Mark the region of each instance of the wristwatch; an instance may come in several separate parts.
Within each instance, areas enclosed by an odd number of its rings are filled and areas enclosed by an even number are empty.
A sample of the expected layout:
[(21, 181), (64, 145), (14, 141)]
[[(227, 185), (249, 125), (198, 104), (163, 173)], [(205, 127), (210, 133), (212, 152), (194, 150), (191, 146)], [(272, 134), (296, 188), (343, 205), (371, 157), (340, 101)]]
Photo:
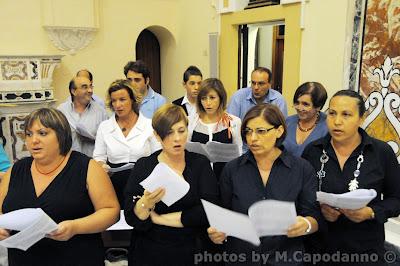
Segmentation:
[(312, 228), (312, 226), (310, 222), (307, 218), (300, 216), (303, 220), (307, 223), (308, 227), (305, 232), (305, 234), (309, 234), (311, 232)]

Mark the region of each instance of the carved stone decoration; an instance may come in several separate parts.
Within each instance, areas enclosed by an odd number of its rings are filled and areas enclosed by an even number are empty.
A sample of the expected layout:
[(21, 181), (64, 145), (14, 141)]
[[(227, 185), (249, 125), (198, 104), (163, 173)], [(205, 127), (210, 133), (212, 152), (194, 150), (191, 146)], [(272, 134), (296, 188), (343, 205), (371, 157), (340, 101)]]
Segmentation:
[(399, 164), (400, 162), (400, 147), (399, 143), (400, 137), (400, 123), (399, 119), (400, 111), (400, 96), (394, 92), (389, 92), (388, 88), (391, 80), (394, 75), (400, 75), (400, 70), (394, 67), (391, 57), (386, 57), (383, 65), (379, 68), (375, 68), (373, 72), (374, 74), (379, 76), (379, 82), (381, 87), (381, 91), (372, 91), (365, 102), (365, 106), (369, 114), (363, 123), (362, 127), (368, 130), (368, 127), (374, 123), (379, 121), (381, 116), (385, 115), (390, 127), (393, 127), (397, 135), (394, 139), (385, 140), (392, 148), (396, 154)]
[(91, 41), (93, 40), (95, 32), (96, 32), (97, 28), (72, 27), (45, 26), (44, 26), (47, 32), (50, 39), (55, 47), (56, 47), (60, 50), (65, 51), (72, 55), (76, 54), (76, 52), (88, 46)]

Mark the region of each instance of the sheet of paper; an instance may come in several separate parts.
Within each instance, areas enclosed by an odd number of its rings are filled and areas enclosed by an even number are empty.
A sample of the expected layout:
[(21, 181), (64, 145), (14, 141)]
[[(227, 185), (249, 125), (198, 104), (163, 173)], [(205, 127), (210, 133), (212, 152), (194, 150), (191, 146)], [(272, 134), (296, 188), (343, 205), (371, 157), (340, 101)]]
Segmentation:
[(232, 160), (240, 156), (240, 153), (238, 145), (234, 144), (222, 143), (213, 141), (206, 143), (206, 148), (208, 155), (209, 153), (209, 158), (211, 162), (227, 162)]
[(187, 142), (186, 147), (187, 150), (193, 152), (205, 155), (212, 163), (217, 162), (227, 162), (236, 158), (240, 156), (240, 152), (237, 144), (222, 143), (214, 141), (211, 141), (204, 144), (197, 142)]
[(133, 163), (128, 163), (119, 167), (111, 168), (108, 169), (108, 172), (113, 173), (114, 173), (126, 170), (131, 169), (133, 168), (135, 164)]
[(133, 227), (126, 223), (126, 221), (124, 216), (124, 212), (122, 209), (120, 212), (120, 220), (116, 223), (109, 227), (107, 230), (129, 230), (133, 228)]
[(365, 207), (373, 199), (377, 196), (377, 192), (373, 189), (358, 189), (353, 191), (341, 194), (337, 194), (329, 193), (318, 191), (317, 194), (317, 199), (320, 203), (324, 203), (330, 206), (337, 208), (356, 210)]
[(204, 144), (197, 142), (187, 142), (185, 148), (187, 150), (191, 152), (197, 153), (201, 154), (205, 156), (209, 159), (210, 159), (209, 156), (208, 151), (207, 153), (206, 148), (205, 144)]
[(32, 225), (32, 223), (33, 223), (39, 219), (42, 214), (42, 213), (41, 209), (31, 208), (25, 208), (0, 215), (0, 228), (8, 229), (10, 230), (21, 231)]
[(261, 243), (256, 231), (251, 221), (248, 216), (243, 214), (232, 211), (221, 207), (202, 199), (201, 201), (207, 216), (210, 226), (215, 228), (219, 231), (225, 233), (226, 235), (236, 237), (249, 242), (257, 246)]
[(286, 235), (288, 228), (296, 222), (296, 217), (297, 215), (294, 203), (274, 200), (263, 200), (253, 204), (248, 211), (249, 217), (256, 229), (258, 236)]
[(170, 206), (177, 201), (183, 197), (189, 191), (190, 187), (189, 183), (186, 182), (183, 177), (180, 176), (164, 163), (159, 163), (153, 170), (151, 174), (144, 180), (139, 184), (145, 189), (151, 192), (161, 187), (165, 189), (165, 194), (161, 200), (168, 206)]
[(76, 132), (81, 135), (90, 139), (94, 140), (96, 139), (94, 135), (89, 132), (83, 124), (79, 123), (77, 123), (76, 126)]
[[(20, 212), (16, 215), (23, 215), (18, 217), (21, 219), (31, 219), (31, 224), (23, 229), (19, 232), (9, 237), (4, 240), (0, 241), (0, 245), (9, 248), (15, 248), (20, 249), (25, 251), (26, 250), (44, 237), (58, 228), (57, 224), (41, 209), (35, 209), (39, 215), (32, 213), (29, 208), (27, 212), (27, 217), (23, 216), (25, 212)], [(34, 216), (37, 219), (32, 220)]]

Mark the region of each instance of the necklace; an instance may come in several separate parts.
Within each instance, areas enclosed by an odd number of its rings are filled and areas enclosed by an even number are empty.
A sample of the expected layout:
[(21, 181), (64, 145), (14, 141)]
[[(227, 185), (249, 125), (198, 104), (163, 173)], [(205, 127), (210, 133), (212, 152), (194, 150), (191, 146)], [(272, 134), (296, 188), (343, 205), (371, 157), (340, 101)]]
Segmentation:
[(302, 128), (300, 124), (300, 118), (297, 123), (299, 130), (303, 132), (307, 132), (311, 130), (318, 124), (319, 120), (319, 113), (317, 113), (317, 117), (315, 122), (311, 127), (307, 128)]
[(67, 156), (64, 156), (64, 157), (58, 165), (52, 170), (48, 172), (44, 172), (40, 171), (36, 163), (36, 161), (34, 161), (35, 169), (36, 167), (37, 172), (43, 175), (50, 175), (48, 174), (52, 173), (57, 170), (64, 161)]
[[(363, 150), (361, 150), (360, 154), (357, 158), (357, 165), (356, 169), (353, 173), (353, 179), (349, 182), (348, 186), (348, 190), (351, 191), (358, 189), (358, 185), (359, 183), (357, 179), (360, 174), (360, 169), (361, 165), (364, 161), (363, 152)], [(326, 175), (326, 173), (324, 169), (325, 163), (327, 163), (329, 159), (329, 157), (324, 149), (323, 148), (321, 158), (320, 156), (321, 167), (317, 174), (319, 181), (319, 191), (321, 191), (322, 183), (323, 179)]]

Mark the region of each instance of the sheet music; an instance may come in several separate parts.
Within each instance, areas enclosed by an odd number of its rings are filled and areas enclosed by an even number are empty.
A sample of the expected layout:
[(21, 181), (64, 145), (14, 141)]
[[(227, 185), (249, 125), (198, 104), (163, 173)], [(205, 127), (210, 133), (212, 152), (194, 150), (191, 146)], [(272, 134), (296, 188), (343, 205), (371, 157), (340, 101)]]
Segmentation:
[(133, 168), (135, 164), (133, 163), (128, 163), (119, 167), (111, 168), (111, 166), (108, 170), (108, 172), (113, 173), (114, 173), (126, 170), (131, 169)]
[(187, 142), (186, 147), (187, 150), (193, 152), (205, 155), (211, 162), (227, 162), (236, 158), (240, 156), (240, 153), (238, 145), (229, 143), (222, 143), (214, 141), (211, 141), (204, 144), (197, 142)]
[[(20, 232), (0, 241), (0, 245), (9, 248), (15, 248), (20, 249), (25, 251), (26, 250), (44, 237), (58, 228), (57, 224), (41, 209), (29, 209), (23, 209), (8, 213), (0, 216), (0, 227), (1, 227), (13, 230), (18, 230), (15, 228), (20, 228)], [(8, 222), (12, 220), (14, 221), (14, 226)], [(7, 227), (2, 227), (5, 225)], [(24, 222), (20, 222), (24, 220)]]
[(366, 206), (373, 199), (377, 196), (377, 192), (373, 189), (358, 189), (353, 191), (341, 194), (328, 193), (320, 191), (317, 192), (317, 201), (328, 205), (337, 208), (354, 210), (362, 208)]
[(90, 139), (94, 140), (97, 138), (94, 135), (89, 132), (83, 124), (79, 123), (77, 123), (76, 126), (76, 132), (80, 135)]
[(249, 242), (258, 247), (261, 243), (253, 224), (249, 217), (246, 215), (229, 210), (216, 205), (205, 200), (201, 199), (206, 214), (211, 227), (215, 228), (219, 231), (224, 233), (229, 236), (233, 236)]
[(253, 204), (248, 211), (249, 217), (253, 223), (257, 232), (259, 236), (286, 235), (288, 228), (296, 222), (297, 215), (294, 202), (288, 202), (273, 200), (263, 200)]
[(168, 206), (170, 206), (177, 201), (183, 197), (189, 191), (190, 187), (189, 183), (186, 182), (183, 177), (180, 176), (171, 169), (167, 164), (163, 163), (159, 163), (153, 170), (151, 174), (144, 180), (139, 184), (143, 186), (142, 187), (151, 192), (161, 187), (165, 189), (165, 194), (161, 200)]
[(231, 236), (233, 236), (249, 242), (255, 245), (259, 245), (261, 243), (258, 237), (277, 235), (286, 235), (288, 228), (296, 222), (296, 212), (294, 202), (287, 202), (272, 200), (264, 200), (253, 204), (249, 209), (249, 216), (229, 210), (223, 208), (202, 199), (202, 203), (204, 207), (210, 226), (215, 228), (219, 231)]

